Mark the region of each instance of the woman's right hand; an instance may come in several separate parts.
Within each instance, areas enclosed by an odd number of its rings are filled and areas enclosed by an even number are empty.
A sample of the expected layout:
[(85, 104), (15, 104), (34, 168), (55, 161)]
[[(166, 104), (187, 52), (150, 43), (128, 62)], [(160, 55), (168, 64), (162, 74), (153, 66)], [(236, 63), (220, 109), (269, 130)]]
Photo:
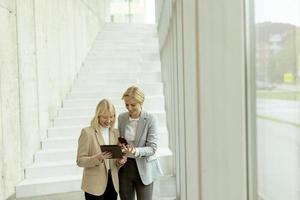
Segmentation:
[(106, 159), (108, 159), (112, 157), (112, 153), (108, 152), (101, 152), (95, 155), (95, 157), (101, 162), (102, 162)]

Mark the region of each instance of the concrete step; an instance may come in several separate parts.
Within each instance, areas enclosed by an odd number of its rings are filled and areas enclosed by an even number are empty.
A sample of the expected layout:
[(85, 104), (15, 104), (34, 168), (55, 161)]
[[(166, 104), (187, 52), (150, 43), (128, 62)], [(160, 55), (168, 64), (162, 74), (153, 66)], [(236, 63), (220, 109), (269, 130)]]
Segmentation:
[(142, 82), (161, 82), (161, 72), (131, 72), (133, 73), (127, 72), (123, 73), (117, 72), (93, 72), (95, 73), (80, 74), (76, 82), (97, 81), (95, 82), (103, 83), (107, 83), (111, 81), (121, 81), (121, 83), (123, 83), (122, 81), (128, 82), (132, 82), (133, 81), (138, 80)]
[[(77, 148), (78, 144), (78, 140), (80, 133), (80, 132), (77, 134), (72, 135), (74, 136), (66, 136), (54, 137), (48, 138), (43, 141), (42, 142), (42, 149), (46, 151), (47, 150), (67, 149), (73, 149)], [(160, 132), (158, 136), (158, 146), (161, 147), (168, 147), (169, 139), (168, 132)]]
[(103, 51), (102, 46), (105, 47), (107, 47), (107, 50), (113, 50), (126, 51), (135, 50), (134, 53), (140, 52), (144, 52), (142, 48), (148, 42), (146, 39), (142, 39), (137, 41), (132, 42), (128, 41), (116, 40), (115, 42), (119, 41), (118, 43), (120, 44), (116, 45), (112, 45), (112, 41), (111, 40), (103, 39), (98, 39), (97, 42), (98, 43), (94, 46), (92, 51), (89, 52), (92, 53), (99, 51)]
[[(60, 149), (45, 149), (38, 151), (35, 155), (35, 162), (41, 164), (39, 163), (57, 162), (61, 162), (72, 161), (76, 160), (76, 155), (77, 147), (73, 148), (66, 149), (68, 148)], [(157, 151), (157, 154), (163, 157), (166, 156), (168, 156), (172, 154), (168, 147), (159, 147)]]
[(57, 162), (61, 162), (72, 161), (76, 160), (76, 149), (74, 148), (70, 149), (61, 149), (41, 150), (36, 153), (34, 157), (35, 164), (36, 163), (40, 163)]
[(75, 191), (79, 191), (81, 186), (81, 175), (76, 175), (78, 176), (66, 176), (54, 177), (44, 178), (26, 179), (19, 184), (16, 188), (16, 196), (17, 198), (24, 197), (35, 196), (51, 194), (69, 192)]
[(126, 65), (128, 64), (123, 64), (119, 62), (117, 63), (111, 64), (103, 63), (99, 63), (96, 61), (92, 61), (88, 63), (85, 64), (84, 67), (81, 72), (83, 73), (81, 74), (85, 76), (87, 75), (91, 75), (94, 73), (101, 72), (99, 73), (108, 72), (118, 72), (127, 73), (130, 69), (130, 71), (139, 72), (147, 72), (145, 73), (152, 72), (159, 72), (161, 71), (160, 67), (160, 63), (155, 62), (151, 62), (151, 59), (150, 59), (146, 62), (141, 63), (134, 65), (136, 64), (133, 64), (128, 67)]
[[(74, 136), (78, 137), (80, 134), (82, 128), (86, 126), (82, 125), (77, 125), (75, 126), (57, 127), (48, 128), (47, 135), (48, 138), (57, 137), (70, 137)], [(168, 131), (166, 127), (160, 127), (159, 132), (162, 133), (167, 133)]]
[(25, 169), (25, 177), (29, 179), (47, 178), (51, 176), (52, 177), (71, 176), (78, 176), (82, 175), (82, 168), (78, 167), (75, 160), (74, 161), (58, 162), (54, 162), (36, 163), (29, 167)]
[[(112, 70), (116, 70), (115, 67), (121, 67), (117, 69), (122, 69), (127, 68), (127, 71), (124, 72), (127, 73), (131, 70), (133, 70), (130, 72), (136, 72), (134, 67), (144, 67), (146, 73), (148, 67), (154, 67), (154, 65), (146, 65), (149, 63), (157, 63), (156, 67), (160, 67), (160, 60), (157, 60), (157, 57), (153, 57), (155, 58), (151, 60), (144, 60), (140, 57), (136, 58), (124, 58), (120, 57), (108, 58), (102, 57), (104, 58), (100, 58), (92, 56), (88, 58), (84, 64), (84, 68), (82, 68), (83, 71), (89, 69), (87, 70), (92, 70), (99, 69), (104, 70), (104, 68), (107, 68)], [(157, 54), (147, 53), (149, 54), (145, 54), (145, 56), (154, 55), (158, 56)], [(149, 68), (148, 71), (150, 71)], [(96, 72), (98, 71), (93, 71)]]
[[(87, 117), (87, 116), (91, 117), (94, 115), (96, 107), (96, 103), (95, 106), (85, 107), (81, 107), (81, 106), (70, 108), (63, 108), (59, 109), (58, 114), (59, 117), (56, 118), (74, 117), (79, 117), (83, 116)], [(149, 110), (148, 112), (155, 114), (158, 117), (159, 121), (163, 120), (162, 117), (165, 117), (165, 111), (163, 110)], [(116, 107), (116, 110), (117, 114), (127, 111), (124, 105), (120, 107)], [(99, 99), (98, 101), (103, 98), (105, 98), (104, 95), (103, 97), (99, 97)], [(160, 125), (161, 126), (162, 126), (161, 122)], [(54, 120), (55, 121), (56, 117)]]
[(103, 42), (110, 42), (110, 44), (114, 42), (114, 43), (118, 43), (118, 45), (123, 45), (121, 46), (128, 44), (137, 43), (141, 43), (153, 39), (151, 38), (155, 38), (156, 36), (152, 34), (149, 34), (145, 33), (150, 37), (140, 36), (133, 33), (130, 35), (126, 35), (109, 33), (107, 34), (102, 34), (101, 37), (96, 39), (97, 43), (97, 44), (101, 44)]
[(133, 48), (135, 49), (130, 49), (130, 51), (129, 51), (125, 49), (109, 49), (109, 52), (108, 49), (102, 49), (96, 50), (89, 54), (90, 56), (97, 57), (104, 57), (104, 58), (113, 56), (116, 57), (116, 56), (119, 57), (119, 56), (124, 57), (130, 57), (134, 56), (138, 57), (142, 54), (142, 50), (141, 49)]
[(47, 133), (47, 138), (58, 137), (64, 137), (77, 136), (77, 138), (80, 134), (82, 127), (84, 127), (84, 125), (79, 125), (75, 126), (60, 127), (56, 127), (48, 128)]
[[(100, 91), (96, 92), (90, 91), (91, 92), (82, 91), (76, 92), (78, 91), (73, 91), (67, 95), (66, 99), (76, 99), (93, 98), (99, 98), (99, 100), (105, 98), (121, 98), (123, 93), (119, 91), (111, 91), (105, 90), (107, 91)], [(153, 95), (159, 95), (157, 94), (159, 93), (155, 94)]]
[(101, 60), (106, 59), (111, 59), (111, 60), (115, 59), (117, 61), (125, 59), (132, 60), (130, 59), (135, 60), (141, 60), (140, 54), (133, 54), (129, 55), (125, 54), (106, 54), (108, 55), (95, 54), (93, 55), (92, 53), (92, 57), (89, 58), (85, 64), (85, 66), (90, 65), (88, 64), (92, 61), (96, 61), (96, 62), (100, 61), (101, 63)]
[[(59, 113), (59, 117), (54, 118), (54, 126), (56, 127), (69, 125), (72, 126), (79, 124), (89, 124), (89, 123), (91, 119), (94, 115), (96, 106), (95, 107), (79, 108), (64, 108), (60, 109)], [(164, 111), (159, 111), (155, 112), (150, 112), (152, 113), (157, 117), (160, 126), (166, 126), (166, 115)], [(125, 111), (125, 108), (121, 109), (117, 109), (117, 113), (121, 113), (121, 112)]]
[(93, 51), (90, 51), (88, 55), (97, 55), (97, 52), (102, 53), (104, 53), (114, 51), (117, 53), (120, 52), (120, 53), (133, 51), (135, 53), (139, 53), (143, 52), (142, 46), (143, 48), (144, 44), (143, 43), (137, 44), (130, 44), (122, 46), (114, 45), (110, 45), (112, 44), (107, 42), (105, 43), (98, 43), (100, 44), (96, 45), (93, 47)]
[(49, 150), (56, 150), (61, 149), (59, 150), (68, 149), (76, 149), (78, 145), (78, 141), (79, 135), (78, 136), (66, 137), (59, 137), (47, 138), (46, 140), (42, 141), (42, 149), (46, 151)]
[[(103, 98), (107, 98), (109, 99), (114, 98), (118, 98), (118, 96), (121, 100), (123, 94), (129, 86), (137, 86), (141, 84), (135, 84), (133, 85), (126, 85), (128, 86), (122, 88), (122, 86), (119, 88), (112, 91), (106, 86), (107, 87), (99, 88), (86, 88), (85, 90), (82, 88), (73, 88), (72, 92), (68, 95), (68, 99), (73, 99), (71, 98), (76, 97), (75, 99), (95, 98), (99, 98), (99, 100)], [(162, 94), (160, 93), (164, 90), (163, 89), (162, 87), (156, 87), (156, 91), (154, 87), (152, 91), (151, 90), (150, 86), (149, 88), (147, 87), (148, 88), (143, 88), (143, 89), (145, 96), (157, 96)]]
[(133, 32), (129, 37), (128, 35), (116, 34), (111, 33), (109, 34), (102, 34), (101, 37), (100, 37), (96, 39), (98, 45), (104, 42), (110, 42), (110, 44), (114, 43), (118, 43), (118, 45), (123, 45), (135, 43), (149, 43), (153, 41), (157, 42), (157, 35), (155, 34), (149, 33), (145, 33), (145, 36), (139, 37), (141, 36), (135, 35)]
[(100, 39), (96, 41), (100, 41), (93, 47), (93, 51), (89, 52), (92, 53), (99, 51), (112, 50), (126, 51), (131, 50), (143, 52), (146, 50), (141, 47), (144, 47), (151, 48), (155, 47), (155, 49), (159, 49), (159, 44), (156, 37), (157, 36), (153, 37), (152, 36), (151, 40), (144, 39), (141, 41), (136, 42), (132, 43), (127, 43), (124, 45), (115, 45), (109, 40), (102, 40)]
[(84, 63), (84, 66), (88, 66), (86, 65), (92, 62), (101, 66), (104, 65), (110, 66), (114, 66), (116, 64), (123, 64), (125, 66), (135, 65), (140, 64), (141, 60), (136, 58), (128, 57), (115, 57), (114, 59), (108, 58), (102, 57), (104, 58), (98, 59), (97, 60), (97, 56), (94, 56), (92, 55), (97, 53), (95, 52), (96, 53), (91, 53), (92, 56), (88, 57)]
[(104, 40), (107, 41), (113, 42), (111, 40), (115, 39), (122, 42), (126, 42), (126, 38), (127, 39), (130, 41), (141, 41), (148, 40), (156, 36), (157, 35), (150, 32), (145, 31), (141, 31), (137, 30), (136, 32), (126, 31), (124, 33), (116, 33), (113, 31), (108, 31), (104, 30), (99, 36), (102, 36), (96, 38), (97, 44)]
[[(63, 108), (86, 107), (96, 107), (96, 106), (99, 102), (100, 99), (96, 98), (98, 99), (67, 99), (63, 101)], [(164, 96), (148, 96), (144, 103), (143, 104), (143, 108), (145, 108), (147, 110), (164, 110)], [(124, 101), (120, 98), (110, 98), (110, 100), (115, 106), (116, 107), (124, 107)]]
[[(102, 69), (107, 68), (113, 70), (114, 70), (114, 67), (120, 67), (119, 69), (129, 68), (123, 73), (127, 73), (132, 69), (136, 69), (132, 67), (144, 67), (145, 72), (150, 71), (150, 69), (147, 70), (146, 68), (155, 66), (160, 67), (160, 61), (158, 60), (144, 60), (139, 57), (140, 58), (117, 58), (111, 59), (103, 58), (99, 58), (91, 56), (83, 65), (84, 67), (81, 69), (83, 70), (87, 69), (92, 70), (98, 69), (104, 70)], [(146, 65), (149, 63), (157, 63), (157, 65)], [(146, 55), (150, 55), (152, 53), (150, 53)], [(132, 71), (133, 73), (137, 71)], [(116, 71), (112, 71), (110, 72), (114, 72)], [(93, 71), (96, 72), (98, 71)]]
[[(112, 86), (109, 84), (104, 85), (98, 84), (83, 84), (72, 88), (72, 92), (101, 92), (104, 94), (111, 92), (118, 92), (119, 94), (123, 94), (130, 85), (116, 85)], [(142, 83), (140, 84), (134, 84), (137, 86), (141, 88), (144, 92), (146, 96), (151, 95), (152, 97), (153, 93), (159, 94), (163, 94), (163, 84), (161, 83), (154, 83), (156, 84), (150, 83)]]
[[(96, 62), (92, 62), (82, 68), (80, 75), (80, 77), (83, 76), (93, 77), (97, 75), (99, 75), (99, 79), (101, 77), (103, 78), (102, 74), (105, 73), (117, 73), (119, 72), (124, 73), (128, 73), (128, 69), (131, 69), (131, 71), (143, 73), (148, 73), (161, 72), (160, 63), (156, 62), (152, 62), (148, 61), (150, 62), (145, 62), (135, 65), (130, 65), (130, 67), (126, 67), (125, 63), (124, 65), (119, 63), (112, 64), (110, 65), (105, 63), (99, 64)], [(124, 78), (126, 78), (125, 76), (124, 74)]]
[[(122, 90), (122, 89), (117, 90), (119, 91), (112, 91), (105, 87), (106, 88), (100, 89), (93, 91), (75, 90), (70, 93), (67, 97), (67, 99), (84, 99), (89, 98), (87, 99), (95, 98), (99, 99), (106, 98), (110, 99), (111, 98), (122, 98), (122, 96), (126, 89)], [(160, 88), (156, 90), (144, 90), (146, 96), (156, 96), (161, 95), (163, 88)], [(134, 84), (137, 85), (139, 84)]]
[(97, 53), (95, 52), (89, 59), (87, 62), (88, 63), (91, 61), (100, 61), (103, 59), (107, 59), (107, 58), (119, 60), (120, 59), (132, 59), (143, 60), (147, 61), (148, 60), (159, 59), (159, 54), (153, 52), (143, 53), (134, 53), (130, 54), (122, 53), (116, 53), (112, 52), (108, 53), (101, 53), (103, 52)]
[[(106, 79), (98, 78), (102, 76), (97, 77), (99, 81), (97, 81), (97, 78), (89, 78), (88, 74), (87, 76), (82, 77), (82, 76), (74, 83), (73, 88), (92, 87), (96, 86), (103, 87), (107, 86), (111, 87), (115, 87), (121, 85), (127, 85), (125, 86), (132, 85), (136, 85), (140, 83), (141, 82), (137, 79)], [(156, 82), (148, 82), (148, 84), (156, 84)]]
[[(104, 74), (99, 73), (97, 74), (89, 74), (85, 76), (81, 75), (76, 81), (75, 84), (98, 84), (107, 84), (111, 83), (118, 84), (126, 84), (126, 85), (134, 83), (138, 83), (138, 80), (140, 79), (134, 78), (126, 78), (128, 77), (122, 78), (117, 78), (107, 74), (108, 73), (102, 73)], [(100, 78), (101, 76), (102, 74), (102, 78)], [(157, 81), (153, 81), (154, 83)]]
[[(58, 117), (57, 116), (54, 120), (55, 122), (56, 118), (61, 118), (78, 117), (91, 117), (94, 115), (97, 103), (93, 106), (77, 107), (70, 107), (64, 108), (59, 109), (58, 113)], [(115, 106), (116, 111), (116, 115), (120, 115), (119, 114), (127, 111), (125, 107), (125, 105), (119, 106)], [(161, 117), (157, 115), (161, 115), (165, 112), (162, 110), (149, 110), (147, 111), (156, 115), (159, 117)], [(105, 96), (101, 97), (100, 95), (99, 100), (99, 101), (104, 98), (106, 98)], [(163, 125), (161, 124), (160, 124), (161, 126)]]
[[(140, 68), (141, 63), (136, 63), (130, 64), (126, 63), (122, 64), (119, 62), (109, 64), (106, 62), (99, 63), (97, 60), (97, 58), (95, 58), (95, 59), (85, 63), (84, 66), (84, 68), (82, 68), (81, 72), (83, 76), (89, 75), (95, 72), (120, 72), (125, 73), (129, 71), (137, 71), (135, 72), (141, 71)], [(152, 69), (148, 71), (155, 71)], [(138, 59), (137, 60), (138, 62)]]

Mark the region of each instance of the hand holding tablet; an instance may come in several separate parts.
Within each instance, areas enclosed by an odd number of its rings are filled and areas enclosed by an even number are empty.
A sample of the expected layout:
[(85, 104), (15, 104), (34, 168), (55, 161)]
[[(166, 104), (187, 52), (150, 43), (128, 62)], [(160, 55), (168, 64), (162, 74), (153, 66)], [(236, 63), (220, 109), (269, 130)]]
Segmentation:
[(121, 147), (117, 145), (101, 145), (100, 148), (101, 146), (101, 151), (103, 152), (107, 152), (111, 153), (111, 157), (107, 159), (113, 159), (122, 158), (122, 154), (123, 155)]

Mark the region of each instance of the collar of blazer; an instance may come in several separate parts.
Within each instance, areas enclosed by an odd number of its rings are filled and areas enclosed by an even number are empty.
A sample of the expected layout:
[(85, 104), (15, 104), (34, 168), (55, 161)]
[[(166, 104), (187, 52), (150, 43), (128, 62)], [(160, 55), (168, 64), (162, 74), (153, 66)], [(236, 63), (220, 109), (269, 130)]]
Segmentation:
[[(144, 128), (146, 124), (148, 117), (148, 113), (145, 111), (141, 110), (141, 112), (138, 122), (137, 126), (137, 130), (135, 138), (135, 146), (138, 146), (138, 144), (142, 135), (145, 133)], [(125, 128), (126, 125), (129, 121), (129, 114), (127, 111), (126, 119), (123, 127)]]

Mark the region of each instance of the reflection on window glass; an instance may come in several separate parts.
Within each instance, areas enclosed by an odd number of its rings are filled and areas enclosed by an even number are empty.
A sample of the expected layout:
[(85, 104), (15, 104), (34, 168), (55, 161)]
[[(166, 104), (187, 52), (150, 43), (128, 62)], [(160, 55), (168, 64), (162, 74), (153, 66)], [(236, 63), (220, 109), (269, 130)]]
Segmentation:
[(260, 200), (300, 200), (300, 0), (255, 0), (256, 60), (257, 111), (257, 127), (258, 191)]
[(110, 3), (110, 21), (114, 23), (129, 23), (154, 24), (155, 22), (155, 0), (111, 0)]

